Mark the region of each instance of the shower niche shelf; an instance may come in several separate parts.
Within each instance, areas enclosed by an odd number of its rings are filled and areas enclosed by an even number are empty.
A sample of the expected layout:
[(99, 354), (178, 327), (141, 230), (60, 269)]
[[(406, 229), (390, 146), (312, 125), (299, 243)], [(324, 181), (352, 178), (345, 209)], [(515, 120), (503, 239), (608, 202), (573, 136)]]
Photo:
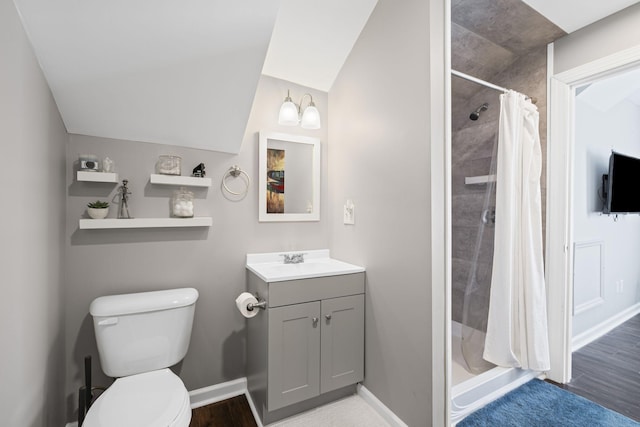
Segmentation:
[(465, 177), (465, 185), (469, 185), (484, 184), (491, 182), (496, 182), (496, 175), (483, 175), (479, 176)]
[(211, 187), (211, 178), (202, 177), (204, 178), (197, 177), (183, 176), (168, 175), (156, 174), (150, 174), (150, 183), (153, 184), (170, 185), (179, 186), (202, 187)]
[(195, 227), (210, 227), (212, 224), (212, 217), (195, 217), (193, 218), (144, 218), (122, 219), (109, 218), (107, 219), (79, 219), (79, 229), (120, 229), (143, 228), (172, 228)]
[(101, 172), (97, 172), (77, 171), (76, 180), (80, 182), (88, 182), (111, 183), (118, 183), (118, 173)]

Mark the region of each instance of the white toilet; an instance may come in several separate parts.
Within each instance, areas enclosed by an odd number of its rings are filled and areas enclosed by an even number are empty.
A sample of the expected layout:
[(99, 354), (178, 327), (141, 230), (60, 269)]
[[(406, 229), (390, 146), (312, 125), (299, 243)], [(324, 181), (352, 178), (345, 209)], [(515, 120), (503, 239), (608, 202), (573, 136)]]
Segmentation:
[(182, 381), (168, 368), (182, 360), (188, 350), (198, 290), (191, 288), (99, 297), (91, 303), (90, 310), (93, 320), (101, 366), (106, 375), (118, 378), (93, 404), (84, 419), (83, 427), (149, 427), (154, 426), (187, 427), (191, 419), (190, 397)]

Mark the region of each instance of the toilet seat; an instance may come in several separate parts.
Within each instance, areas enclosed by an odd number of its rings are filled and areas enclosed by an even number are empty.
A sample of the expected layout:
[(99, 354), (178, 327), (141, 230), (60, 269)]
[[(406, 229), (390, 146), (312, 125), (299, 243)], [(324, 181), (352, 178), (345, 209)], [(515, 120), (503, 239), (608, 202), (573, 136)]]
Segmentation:
[(182, 381), (169, 368), (160, 370), (119, 378), (95, 401), (88, 412), (82, 427), (187, 427), (191, 419), (191, 412), (189, 395)]

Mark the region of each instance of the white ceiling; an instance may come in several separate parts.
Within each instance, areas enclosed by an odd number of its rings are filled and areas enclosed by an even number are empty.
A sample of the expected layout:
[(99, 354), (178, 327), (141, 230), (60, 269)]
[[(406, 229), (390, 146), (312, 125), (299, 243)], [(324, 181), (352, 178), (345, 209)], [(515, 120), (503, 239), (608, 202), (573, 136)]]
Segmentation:
[(581, 101), (602, 112), (607, 112), (620, 103), (624, 101), (629, 101), (640, 107), (640, 67), (608, 76), (580, 90), (577, 96)]
[(522, 0), (527, 4), (568, 33), (570, 33), (612, 14), (634, 4), (638, 3), (640, 0)]
[[(329, 90), (376, 4), (378, 0), (326, 0), (320, 2), (316, 0), (281, 0), (281, 5), (262, 73), (324, 91)], [(527, 4), (565, 31), (570, 33), (640, 1), (634, 0), (522, 0)]]
[(63, 119), (68, 132), (104, 137), (178, 145), (235, 153), (239, 152), (279, 6), (279, 0), (183, 0), (179, 1), (163, 0), (14, 0)]
[(305, 86), (328, 92), (368, 19), (378, 0), (281, 0), (281, 4), (262, 73)]
[[(68, 131), (72, 133), (185, 146), (234, 153), (239, 152), (259, 78), (262, 73), (328, 92), (378, 0), (184, 0), (180, 1), (162, 0), (14, 0)], [(524, 0), (531, 6), (569, 33), (640, 0)]]

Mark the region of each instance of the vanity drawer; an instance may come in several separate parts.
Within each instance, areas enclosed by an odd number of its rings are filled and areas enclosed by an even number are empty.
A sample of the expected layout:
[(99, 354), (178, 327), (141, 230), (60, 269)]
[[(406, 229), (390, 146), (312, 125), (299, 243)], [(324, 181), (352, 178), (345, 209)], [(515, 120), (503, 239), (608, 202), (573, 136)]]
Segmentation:
[(349, 274), (312, 278), (308, 278), (296, 280), (276, 282), (272, 282), (268, 284), (269, 289), (268, 304), (269, 307), (275, 307), (333, 298), (364, 293), (364, 273)]

